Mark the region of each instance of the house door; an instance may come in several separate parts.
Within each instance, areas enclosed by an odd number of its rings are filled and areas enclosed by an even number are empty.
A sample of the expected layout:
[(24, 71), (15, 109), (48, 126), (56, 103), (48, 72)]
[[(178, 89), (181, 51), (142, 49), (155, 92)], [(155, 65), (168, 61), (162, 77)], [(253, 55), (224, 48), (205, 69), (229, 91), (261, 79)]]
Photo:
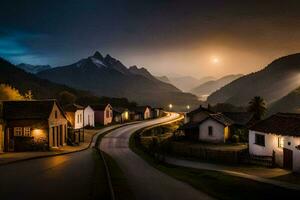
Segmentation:
[(5, 151), (11, 152), (14, 151), (14, 135), (13, 130), (12, 132), (10, 128), (8, 128), (6, 129), (5, 142)]
[(291, 169), (292, 171), (293, 167), (293, 151), (285, 148), (283, 150), (283, 167), (286, 169)]

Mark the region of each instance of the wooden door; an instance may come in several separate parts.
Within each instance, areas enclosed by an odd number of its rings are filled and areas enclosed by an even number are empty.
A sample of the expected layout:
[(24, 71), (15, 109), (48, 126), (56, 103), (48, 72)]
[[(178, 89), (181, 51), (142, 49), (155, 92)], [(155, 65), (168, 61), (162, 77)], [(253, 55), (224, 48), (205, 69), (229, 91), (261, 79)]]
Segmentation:
[(283, 167), (286, 169), (291, 169), (292, 171), (293, 167), (293, 151), (285, 148), (283, 150)]
[(13, 152), (14, 150), (14, 135), (13, 128), (7, 128), (5, 134), (5, 142), (4, 140), (5, 144), (4, 142), (5, 151), (9, 152)]

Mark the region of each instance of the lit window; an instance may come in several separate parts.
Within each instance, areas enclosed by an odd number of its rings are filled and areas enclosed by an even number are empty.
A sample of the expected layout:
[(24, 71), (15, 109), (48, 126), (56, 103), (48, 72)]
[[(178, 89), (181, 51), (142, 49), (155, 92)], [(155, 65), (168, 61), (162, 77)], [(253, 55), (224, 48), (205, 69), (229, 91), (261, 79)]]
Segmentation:
[(31, 134), (30, 127), (24, 127), (24, 136), (29, 137), (31, 137)]
[(15, 127), (14, 130), (14, 136), (22, 136), (22, 127)]
[(284, 141), (283, 137), (278, 137), (278, 146), (279, 148), (283, 148), (284, 146)]

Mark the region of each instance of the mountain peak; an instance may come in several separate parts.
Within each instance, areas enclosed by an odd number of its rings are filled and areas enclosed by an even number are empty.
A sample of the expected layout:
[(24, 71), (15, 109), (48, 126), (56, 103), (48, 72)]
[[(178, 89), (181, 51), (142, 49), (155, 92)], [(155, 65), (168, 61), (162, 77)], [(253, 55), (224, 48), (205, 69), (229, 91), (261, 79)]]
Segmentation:
[(93, 56), (94, 57), (102, 60), (103, 58), (102, 54), (98, 51), (96, 51)]

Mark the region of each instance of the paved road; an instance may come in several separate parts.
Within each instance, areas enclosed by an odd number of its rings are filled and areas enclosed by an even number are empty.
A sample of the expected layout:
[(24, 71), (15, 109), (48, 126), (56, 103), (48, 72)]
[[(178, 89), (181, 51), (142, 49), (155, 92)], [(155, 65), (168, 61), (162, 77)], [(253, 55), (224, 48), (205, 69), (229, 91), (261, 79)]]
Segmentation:
[[(82, 200), (86, 200), (90, 199), (93, 191), (93, 187), (95, 164), (92, 155), (92, 150), (90, 149), (76, 153), (51, 157), (19, 162), (12, 164), (0, 166), (0, 198), (7, 200), (33, 200), (40, 199), (47, 200), (54, 199), (59, 200), (63, 199)], [(98, 132), (101, 134), (106, 131), (116, 127), (108, 127)], [(92, 143), (92, 147), (95, 142), (95, 138)]]
[(113, 131), (104, 137), (99, 147), (114, 158), (123, 170), (136, 199), (141, 200), (151, 200), (155, 199), (164, 200), (175, 200), (179, 199), (190, 200), (195, 200), (199, 199), (203, 200), (212, 198), (186, 184), (175, 179), (159, 171), (151, 166), (129, 149), (128, 142), (131, 134), (135, 131), (141, 128), (155, 124), (165, 122), (177, 118), (177, 114), (172, 114), (171, 116), (163, 118), (140, 123), (123, 127)]

